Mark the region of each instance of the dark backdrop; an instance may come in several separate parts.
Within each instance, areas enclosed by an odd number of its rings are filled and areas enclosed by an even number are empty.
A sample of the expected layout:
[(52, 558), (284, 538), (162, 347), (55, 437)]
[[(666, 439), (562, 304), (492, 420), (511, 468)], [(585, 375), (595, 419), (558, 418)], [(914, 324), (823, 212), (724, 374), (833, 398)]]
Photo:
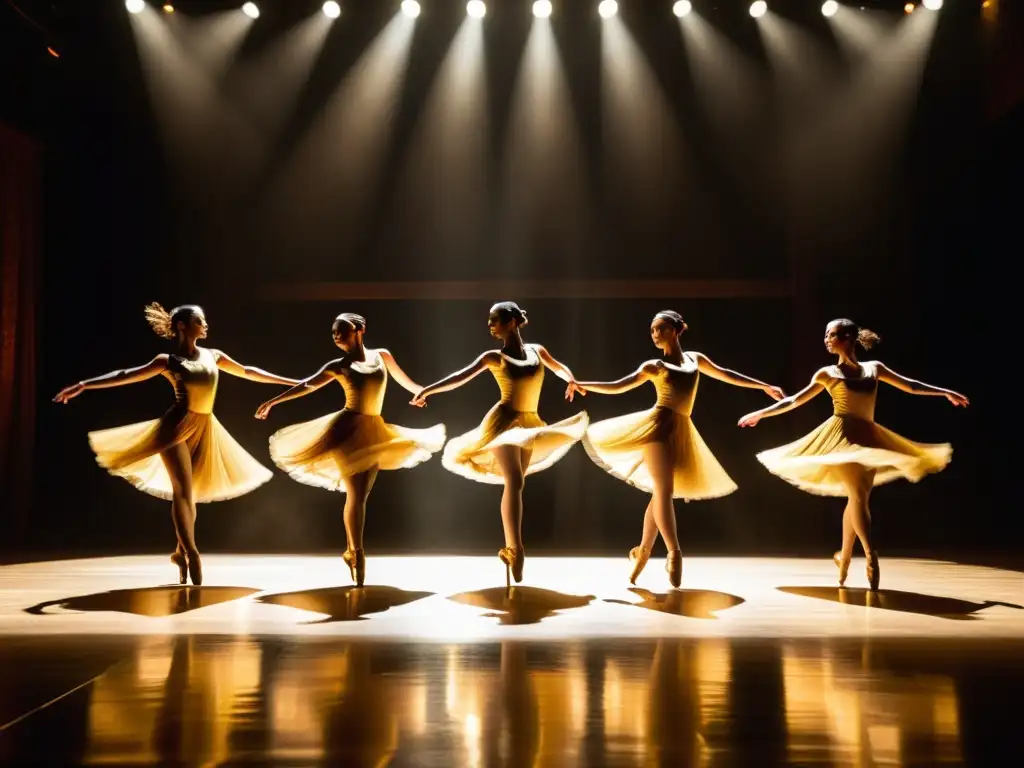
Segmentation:
[[(237, 359), (293, 376), (308, 374), (333, 355), (329, 323), (340, 310), (360, 311), (370, 319), (369, 345), (388, 346), (411, 375), (425, 383), (463, 364), (491, 344), (483, 324), (491, 301), (517, 298), (531, 312), (527, 338), (542, 342), (583, 378), (619, 377), (651, 355), (646, 325), (656, 309), (675, 306), (692, 326), (685, 343), (727, 365), (795, 390), (827, 359), (820, 349), (823, 325), (834, 316), (852, 316), (886, 339), (877, 355), (898, 371), (963, 391), (975, 400), (965, 413), (936, 398), (912, 398), (888, 387), (881, 392), (877, 419), (913, 440), (953, 443), (955, 456), (948, 470), (917, 485), (899, 482), (878, 490), (872, 507), (885, 552), (1015, 551), (1023, 525), (1007, 505), (1014, 416), (989, 346), (996, 337), (1016, 347), (1010, 305), (1017, 291), (1001, 265), (1019, 254), (1011, 183), (1020, 176), (1020, 109), (985, 122), (985, 28), (975, 7), (943, 11), (919, 88), (907, 99), (908, 122), (885, 135), (896, 147), (872, 174), (858, 175), (857, 157), (874, 161), (870, 95), (819, 144), (794, 165), (791, 137), (827, 88), (792, 106), (774, 80), (767, 54), (742, 5), (710, 18), (750, 60), (760, 89), (734, 134), (723, 130), (699, 96), (673, 17), (623, 4), (624, 21), (652, 66), (678, 126), (664, 155), (688, 158), (646, 187), (631, 188), (628, 167), (602, 161), (612, 147), (602, 116), (599, 33), (590, 4), (572, 3), (554, 27), (569, 87), (583, 170), (572, 182), (580, 212), (564, 229), (547, 225), (563, 213), (554, 203), (534, 221), (515, 221), (530, 237), (508, 236), (501, 158), (511, 87), (528, 31), (525, 15), (491, 11), (484, 36), (490, 122), (483, 152), (489, 167), (475, 221), (464, 226), (439, 181), (402, 186), (415, 127), (441, 59), (461, 20), (462, 5), (421, 18), (371, 201), (356, 223), (340, 213), (310, 222), (297, 207), (274, 211), (256, 204), (343, 76), (392, 11), (383, 4), (347, 4), (261, 171), (243, 175), (216, 120), (188, 144), (169, 145), (146, 89), (130, 27), (120, 4), (68, 9), (55, 25), (62, 58), (36, 57), (30, 68), (32, 85), (4, 94), (7, 112), (40, 135), (48, 147), (39, 362), (40, 401), (36, 493), (25, 549), (160, 552), (172, 539), (167, 506), (97, 469), (84, 439), (87, 431), (156, 417), (171, 396), (164, 381), (87, 394), (64, 409), (47, 402), (60, 385), (144, 360), (164, 348), (143, 323), (141, 308), (147, 301), (203, 303), (212, 325), (211, 342)], [(727, 387), (704, 377), (695, 412), (695, 424), (741, 489), (729, 498), (678, 506), (684, 546), (689, 552), (827, 552), (838, 543), (841, 500), (810, 497), (765, 473), (753, 454), (801, 435), (829, 415), (828, 397), (749, 431), (734, 427), (737, 417), (763, 403), (760, 393)], [(499, 490), (445, 473), (437, 458), (414, 470), (381, 475), (371, 500), (367, 535), (375, 550), (488, 552), (500, 544)], [(554, 278), (793, 279), (793, 295), (773, 298), (639, 298), (549, 299), (484, 294), (476, 300), (274, 300), (273, 288), (293, 283), (299, 296), (322, 281), (541, 279)], [(622, 553), (635, 543), (646, 496), (600, 472), (577, 447), (561, 463), (527, 482), (525, 529), (530, 550)], [(302, 486), (277, 473), (268, 485), (243, 498), (200, 508), (200, 541), (206, 550), (285, 551), (342, 548), (341, 496)], [(271, 430), (340, 407), (340, 390), (327, 390), (277, 409), (267, 424), (251, 415), (274, 388), (223, 378), (217, 416), (247, 449), (264, 461)], [(416, 411), (393, 384), (383, 415), (409, 427), (444, 422), (453, 436), (474, 426), (497, 395), (493, 383), (483, 378)], [(584, 406), (595, 420), (649, 406), (651, 390), (566, 404), (559, 381), (550, 376), (540, 408), (552, 422)], [(238, 56), (256, 55), (295, 19), (266, 11)], [(816, 11), (793, 15), (835, 55), (838, 47)], [(330, 186), (332, 165), (309, 169), (310, 186)], [(854, 100), (840, 66), (836, 98)], [(631, 118), (641, 128), (653, 119), (642, 111)]]

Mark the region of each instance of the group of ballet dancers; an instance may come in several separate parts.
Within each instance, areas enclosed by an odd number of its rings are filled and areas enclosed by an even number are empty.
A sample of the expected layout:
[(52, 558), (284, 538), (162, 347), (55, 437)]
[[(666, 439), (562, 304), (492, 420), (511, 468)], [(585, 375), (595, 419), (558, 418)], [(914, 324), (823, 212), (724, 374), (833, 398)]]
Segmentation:
[[(364, 584), (366, 564), (363, 537), (366, 503), (379, 471), (413, 467), (441, 450), (443, 467), (472, 480), (504, 485), (501, 506), (505, 543), (498, 556), (505, 565), (506, 585), (522, 581), (525, 559), (521, 528), (524, 477), (552, 466), (578, 441), (596, 464), (614, 476), (650, 494), (640, 544), (629, 551), (632, 584), (643, 570), (660, 533), (668, 550), (665, 566), (672, 587), (681, 586), (682, 562), (672, 500), (714, 499), (737, 489), (690, 420), (700, 373), (736, 386), (760, 389), (776, 402), (742, 417), (738, 426), (746, 427), (801, 406), (825, 389), (834, 401), (834, 415), (802, 438), (756, 456), (771, 473), (810, 493), (846, 498), (841, 549), (833, 555), (843, 587), (857, 539), (864, 550), (869, 588), (877, 591), (881, 574), (871, 535), (869, 499), (872, 487), (900, 478), (916, 481), (947, 466), (952, 452), (948, 444), (916, 444), (875, 423), (874, 408), (879, 381), (912, 394), (942, 396), (958, 407), (969, 403), (962, 394), (901, 376), (878, 361), (859, 362), (856, 350), (873, 347), (879, 336), (847, 319), (834, 320), (826, 326), (824, 344), (837, 363), (817, 370), (806, 387), (788, 398), (780, 388), (719, 366), (700, 352), (684, 351), (679, 341), (688, 326), (676, 311), (660, 311), (651, 320), (650, 335), (660, 354), (617, 381), (580, 381), (541, 345), (523, 342), (521, 330), (527, 323), (526, 313), (512, 301), (493, 305), (486, 324), (501, 348), (486, 351), (464, 368), (423, 388), (411, 380), (388, 350), (365, 347), (366, 318), (345, 312), (334, 320), (331, 335), (343, 354), (306, 379), (295, 380), (239, 363), (222, 351), (199, 346), (209, 331), (205, 314), (198, 305), (182, 305), (169, 312), (155, 302), (144, 309), (155, 333), (174, 342), (174, 350), (143, 365), (84, 380), (60, 391), (53, 400), (63, 404), (86, 390), (122, 386), (162, 375), (175, 387), (175, 403), (160, 419), (89, 433), (89, 442), (99, 465), (148, 494), (171, 500), (177, 547), (171, 558), (179, 572), (179, 583), (202, 584), (202, 567), (195, 536), (196, 504), (238, 497), (265, 483), (273, 474), (240, 446), (213, 415), (219, 370), (253, 381), (291, 387), (258, 407), (256, 418), (266, 419), (274, 407), (337, 381), (346, 393), (344, 409), (277, 431), (268, 442), (273, 462), (297, 481), (346, 494), (344, 515), (347, 543), (343, 558), (357, 587)], [(446, 441), (445, 425), (416, 429), (385, 423), (380, 414), (389, 376), (413, 395), (411, 404), (422, 408), (435, 395), (458, 388), (486, 370), (492, 373), (502, 396), (475, 429)], [(567, 384), (564, 397), (623, 393), (650, 381), (656, 390), (656, 404), (647, 410), (592, 423), (584, 410), (558, 423), (546, 424), (536, 411), (546, 367)]]

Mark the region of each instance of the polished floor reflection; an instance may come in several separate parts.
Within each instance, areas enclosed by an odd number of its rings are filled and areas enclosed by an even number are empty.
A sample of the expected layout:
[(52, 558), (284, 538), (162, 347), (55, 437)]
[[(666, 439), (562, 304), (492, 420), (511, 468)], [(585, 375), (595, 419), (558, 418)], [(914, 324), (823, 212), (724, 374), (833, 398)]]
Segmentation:
[(0, 678), (0, 761), (8, 763), (154, 764), (214, 765), (236, 763), (366, 766), (733, 766), (790, 764), (832, 766), (924, 766), (991, 763), (1016, 751), (1016, 707), (1024, 690), (1024, 641), (961, 642), (895, 639), (756, 640), (727, 638), (534, 642), (509, 640), (471, 644), (381, 642), (304, 638), (175, 635), (132, 638), (42, 639), (0, 647), (2, 669), (20, 671)]

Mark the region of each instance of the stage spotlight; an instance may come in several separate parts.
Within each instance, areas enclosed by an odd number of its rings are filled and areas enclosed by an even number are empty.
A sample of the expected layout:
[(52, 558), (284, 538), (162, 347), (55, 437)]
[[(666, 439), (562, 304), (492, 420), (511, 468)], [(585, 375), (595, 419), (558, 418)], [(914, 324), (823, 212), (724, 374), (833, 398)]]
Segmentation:
[(419, 2), (416, 0), (402, 0), (401, 9), (404, 15), (411, 18), (415, 18), (420, 15), (421, 9)]
[(162, 7), (163, 11), (168, 14), (171, 14), (175, 12), (175, 7), (169, 3), (165, 3)]
[(242, 10), (245, 15), (252, 19), (257, 19), (260, 15), (259, 7), (253, 2), (247, 2), (242, 5)]
[(486, 14), (486, 4), (481, 0), (470, 0), (467, 4), (466, 9), (468, 15), (474, 18), (483, 18)]
[(598, 7), (598, 12), (602, 18), (610, 18), (618, 13), (618, 3), (614, 0), (602, 0)]
[(749, 12), (752, 17), (757, 18), (764, 16), (768, 9), (767, 3), (763, 0), (755, 0), (750, 7)]
[(826, 0), (822, 6), (821, 9), (822, 14), (826, 17), (833, 17), (837, 12), (839, 7), (836, 0)]
[(142, 12), (145, 8), (145, 4), (144, 0), (126, 0), (125, 4), (126, 8), (130, 13), (137, 14)]
[(328, 18), (335, 19), (339, 18), (341, 14), (341, 6), (334, 0), (327, 0), (322, 7), (322, 11)]
[(536, 0), (532, 7), (533, 15), (538, 18), (547, 18), (551, 16), (553, 8), (550, 0)]
[(679, 0), (673, 4), (673, 12), (676, 17), (682, 18), (689, 14), (692, 10), (692, 3), (688, 0)]
[(932, 11), (936, 11), (940, 10), (943, 6), (943, 0), (923, 0), (923, 4), (925, 8)]
[(904, 9), (905, 14), (909, 14), (914, 11), (915, 7), (913, 3), (909, 2), (905, 4)]

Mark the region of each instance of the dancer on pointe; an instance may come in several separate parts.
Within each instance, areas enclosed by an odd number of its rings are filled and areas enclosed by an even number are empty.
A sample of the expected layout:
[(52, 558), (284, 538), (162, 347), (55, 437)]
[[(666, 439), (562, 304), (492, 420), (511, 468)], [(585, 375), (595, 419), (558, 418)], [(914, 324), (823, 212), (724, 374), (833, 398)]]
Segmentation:
[(116, 387), (139, 382), (161, 375), (174, 386), (176, 402), (160, 419), (90, 433), (88, 437), (98, 463), (112, 474), (123, 478), (145, 493), (172, 501), (172, 516), (178, 545), (171, 559), (179, 569), (179, 584), (185, 584), (188, 576), (194, 585), (202, 584), (202, 565), (195, 538), (196, 504), (241, 497), (269, 480), (273, 475), (238, 444), (212, 414), (221, 371), (256, 382), (289, 385), (297, 382), (254, 367), (241, 365), (222, 351), (198, 346), (196, 342), (207, 337), (208, 326), (204, 310), (196, 305), (182, 305), (169, 312), (156, 302), (145, 307), (145, 317), (158, 336), (176, 341), (174, 353), (158, 355), (147, 364), (134, 368), (122, 369), (66, 387), (56, 395), (53, 402), (66, 403), (86, 390)]
[(347, 493), (343, 514), (347, 543), (343, 558), (356, 585), (363, 587), (366, 563), (363, 543), (367, 500), (379, 471), (413, 467), (440, 450), (445, 441), (445, 427), (441, 424), (425, 429), (413, 429), (386, 423), (381, 416), (389, 372), (399, 385), (415, 395), (421, 389), (402, 369), (387, 349), (366, 349), (363, 341), (367, 325), (365, 318), (355, 313), (342, 313), (333, 321), (332, 332), (334, 343), (346, 354), (326, 364), (317, 372), (259, 407), (255, 417), (265, 420), (275, 405), (307, 395), (331, 382), (338, 381), (345, 393), (344, 409), (310, 421), (283, 428), (270, 437), (270, 454), (275, 464), (300, 483)]
[(803, 405), (825, 389), (833, 399), (834, 415), (809, 434), (792, 443), (760, 453), (757, 457), (772, 473), (803, 490), (818, 495), (847, 497), (844, 513), (842, 549), (832, 557), (839, 570), (839, 585), (844, 586), (855, 542), (859, 538), (865, 555), (867, 579), (872, 591), (878, 590), (880, 575), (877, 553), (872, 544), (869, 499), (872, 488), (901, 477), (916, 483), (927, 474), (941, 471), (950, 462), (952, 450), (949, 444), (923, 444), (909, 441), (873, 421), (879, 380), (914, 395), (944, 396), (955, 406), (968, 406), (969, 400), (961, 394), (901, 376), (878, 361), (858, 362), (856, 352), (858, 344), (867, 351), (880, 340), (877, 334), (846, 319), (837, 319), (827, 324), (824, 341), (827, 352), (837, 355), (837, 364), (819, 369), (804, 389), (767, 408), (747, 414), (739, 420), (739, 427), (753, 427), (764, 417), (775, 416)]
[(445, 447), (442, 458), (443, 467), (455, 473), (478, 482), (504, 485), (501, 510), (506, 545), (497, 554), (506, 567), (506, 586), (510, 585), (510, 575), (517, 583), (522, 581), (525, 557), (521, 528), (523, 513), (522, 493), (526, 476), (553, 466), (583, 436), (589, 420), (583, 412), (549, 426), (538, 416), (537, 409), (546, 367), (568, 383), (565, 396), (570, 402), (580, 390), (569, 368), (557, 360), (541, 345), (524, 343), (520, 330), (527, 322), (526, 314), (515, 302), (496, 303), (490, 310), (487, 323), (491, 335), (502, 342), (502, 349), (484, 352), (470, 365), (421, 390), (411, 402), (422, 406), (429, 396), (458, 388), (486, 370), (490, 371), (499, 386), (502, 398), (486, 415), (478, 428), (451, 439)]
[(584, 438), (584, 446), (594, 463), (616, 477), (652, 495), (646, 510), (641, 543), (629, 552), (632, 569), (629, 581), (634, 584), (647, 563), (660, 531), (669, 553), (665, 565), (671, 585), (677, 588), (681, 585), (682, 564), (673, 499), (682, 498), (687, 501), (720, 497), (732, 493), (737, 487), (705, 444), (691, 420), (700, 373), (739, 387), (760, 389), (777, 400), (785, 396), (781, 389), (717, 365), (702, 353), (682, 350), (680, 338), (688, 326), (676, 311), (657, 312), (650, 326), (651, 339), (662, 354), (661, 359), (647, 361), (630, 375), (613, 382), (579, 382), (577, 386), (585, 391), (611, 395), (624, 393), (650, 381), (658, 394), (656, 404), (651, 409), (596, 422), (590, 425)]

